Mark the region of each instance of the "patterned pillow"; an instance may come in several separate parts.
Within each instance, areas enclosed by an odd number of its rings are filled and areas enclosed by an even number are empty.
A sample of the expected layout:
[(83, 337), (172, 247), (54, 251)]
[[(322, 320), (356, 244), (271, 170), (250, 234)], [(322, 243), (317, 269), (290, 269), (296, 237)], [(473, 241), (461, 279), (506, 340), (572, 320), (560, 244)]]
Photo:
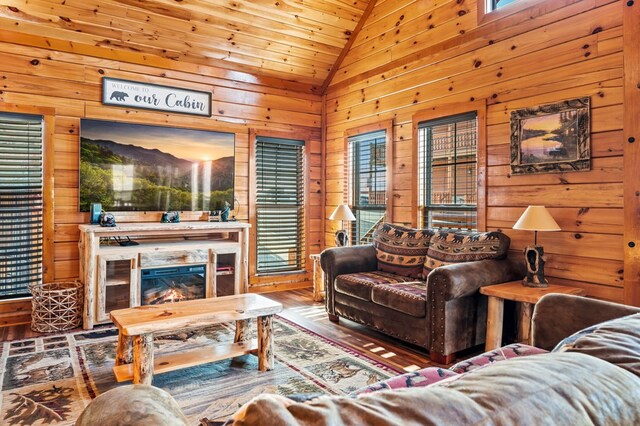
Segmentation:
[(431, 238), (427, 255), (424, 262), (423, 275), (426, 278), (429, 273), (434, 269), (441, 266), (457, 263), (490, 259), (501, 259), (506, 256), (509, 248), (510, 240), (508, 236), (500, 232), (463, 232), (439, 231)]
[(430, 239), (434, 232), (427, 229), (413, 229), (391, 224), (383, 223), (375, 230), (373, 237), (373, 244), (376, 250), (379, 270), (413, 278), (421, 278), (422, 268), (428, 249)]

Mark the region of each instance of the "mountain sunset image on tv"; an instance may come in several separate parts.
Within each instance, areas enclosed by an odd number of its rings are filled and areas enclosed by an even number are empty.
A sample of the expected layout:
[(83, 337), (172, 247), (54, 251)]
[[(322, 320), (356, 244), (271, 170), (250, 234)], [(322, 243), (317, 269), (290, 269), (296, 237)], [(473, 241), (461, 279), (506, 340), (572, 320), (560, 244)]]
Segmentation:
[(218, 132), (83, 119), (80, 130), (80, 211), (89, 211), (91, 203), (101, 203), (105, 211), (207, 211), (221, 209), (227, 201), (233, 208), (234, 190), (234, 134)]

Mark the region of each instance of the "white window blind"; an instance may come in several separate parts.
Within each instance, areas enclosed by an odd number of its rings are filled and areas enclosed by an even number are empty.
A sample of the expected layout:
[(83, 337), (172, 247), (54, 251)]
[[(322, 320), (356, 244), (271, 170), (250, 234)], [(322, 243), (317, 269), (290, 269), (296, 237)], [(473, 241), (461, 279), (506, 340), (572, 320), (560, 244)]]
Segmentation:
[(419, 153), (419, 205), (422, 210), (422, 226), (432, 228), (477, 229), (477, 114), (473, 112), (465, 114), (419, 123), (418, 133)]
[(257, 182), (256, 203), (257, 273), (272, 273), (298, 271), (304, 269), (304, 179), (303, 175), (304, 157), (304, 141), (262, 137), (258, 137), (256, 144), (256, 164)]
[(371, 243), (373, 232), (384, 218), (386, 213), (387, 194), (386, 167), (386, 133), (384, 130), (348, 137), (348, 184), (349, 204), (356, 219), (351, 224), (351, 240), (354, 245)]
[(20, 297), (29, 295), (28, 285), (32, 283), (40, 283), (42, 279), (43, 232), (43, 120), (40, 116), (0, 113), (0, 299)]

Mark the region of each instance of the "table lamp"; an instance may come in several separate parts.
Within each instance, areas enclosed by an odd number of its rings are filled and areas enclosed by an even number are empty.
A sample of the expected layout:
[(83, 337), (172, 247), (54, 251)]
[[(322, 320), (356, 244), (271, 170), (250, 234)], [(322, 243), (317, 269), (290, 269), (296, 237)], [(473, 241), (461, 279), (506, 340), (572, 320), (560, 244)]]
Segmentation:
[[(328, 219), (341, 221), (341, 226), (344, 228), (344, 221), (355, 221), (356, 219), (347, 204), (339, 204)], [(339, 229), (341, 230), (336, 231), (335, 240), (337, 248), (338, 247), (348, 246), (348, 232), (344, 229)]]
[(527, 268), (527, 274), (522, 283), (524, 286), (533, 287), (548, 287), (548, 282), (544, 276), (544, 266), (545, 260), (543, 247), (537, 244), (537, 231), (560, 231), (561, 229), (545, 207), (543, 206), (528, 206), (525, 211), (513, 227), (513, 229), (526, 230), (534, 231), (534, 245), (526, 247), (524, 251)]

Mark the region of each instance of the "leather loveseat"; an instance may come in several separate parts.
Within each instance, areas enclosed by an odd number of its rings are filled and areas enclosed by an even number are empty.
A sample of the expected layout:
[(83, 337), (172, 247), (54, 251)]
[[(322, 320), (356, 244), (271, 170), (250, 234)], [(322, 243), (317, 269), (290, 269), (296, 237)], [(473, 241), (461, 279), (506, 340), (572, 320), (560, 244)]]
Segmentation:
[(520, 279), (524, 276), (523, 264), (506, 259), (510, 239), (502, 232), (461, 232), (411, 229), (391, 224), (381, 224), (374, 234), (374, 242), (370, 245), (326, 249), (321, 256), (321, 264), (325, 273), (326, 307), (330, 320), (336, 322), (342, 317), (366, 325), (384, 333), (428, 350), (433, 361), (445, 364), (452, 362), (456, 352), (484, 343), (486, 331), (487, 299), (479, 293), (479, 287)]

